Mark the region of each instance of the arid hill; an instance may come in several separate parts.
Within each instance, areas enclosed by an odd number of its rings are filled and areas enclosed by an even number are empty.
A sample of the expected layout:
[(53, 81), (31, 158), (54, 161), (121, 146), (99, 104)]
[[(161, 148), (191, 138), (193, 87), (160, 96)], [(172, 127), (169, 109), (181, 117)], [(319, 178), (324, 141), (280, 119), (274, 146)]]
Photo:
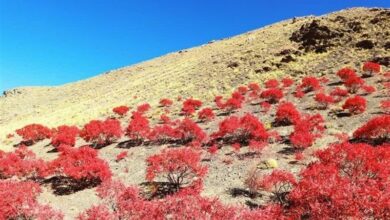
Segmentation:
[[(155, 107), (161, 97), (175, 99), (179, 96), (185, 97), (192, 96), (206, 101), (212, 101), (215, 95), (229, 94), (238, 86), (253, 81), (260, 82), (265, 79), (288, 75), (294, 77), (307, 74), (320, 76), (333, 73), (338, 69), (345, 66), (360, 68), (361, 63), (368, 60), (377, 62), (386, 67), (390, 66), (390, 10), (375, 8), (353, 8), (318, 17), (310, 16), (290, 19), (230, 38), (213, 41), (201, 46), (168, 54), (164, 56), (128, 67), (110, 71), (89, 79), (54, 87), (30, 87), (18, 88), (5, 92), (0, 98), (0, 138), (4, 138), (6, 134), (29, 123), (41, 123), (51, 127), (61, 124), (72, 124), (81, 125), (92, 119), (107, 115), (113, 107), (123, 104), (132, 106), (146, 101)], [(152, 113), (158, 117), (159, 112)]]

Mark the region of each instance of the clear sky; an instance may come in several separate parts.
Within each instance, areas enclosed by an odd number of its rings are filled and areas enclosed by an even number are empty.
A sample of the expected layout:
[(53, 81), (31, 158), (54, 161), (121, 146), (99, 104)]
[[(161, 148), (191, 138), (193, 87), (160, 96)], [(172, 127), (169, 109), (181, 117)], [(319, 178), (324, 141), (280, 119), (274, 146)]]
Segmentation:
[(232, 36), (282, 20), (296, 16), (319, 15), (346, 8), (359, 6), (374, 7), (390, 7), (390, 0), (250, 0), (145, 0), (134, 1), (106, 0), (45, 0), (0, 0), (0, 92), (6, 89), (22, 86), (41, 85), (57, 85), (90, 77), (109, 70), (129, 65), (174, 51), (203, 44), (211, 40)]

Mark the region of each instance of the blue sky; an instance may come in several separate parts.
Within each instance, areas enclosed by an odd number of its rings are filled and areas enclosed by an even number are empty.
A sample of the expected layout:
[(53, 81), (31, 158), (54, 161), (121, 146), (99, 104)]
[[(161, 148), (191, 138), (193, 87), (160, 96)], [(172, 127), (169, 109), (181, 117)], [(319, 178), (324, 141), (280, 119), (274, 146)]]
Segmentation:
[(270, 1), (252, 0), (223, 0), (219, 1), (203, 0), (174, 1), (170, 0), (141, 0), (137, 1), (101, 0), (68, 0), (64, 1), (44, 0), (27, 1), (21, 0), (0, 0), (0, 91), (20, 86), (43, 85), (57, 85), (90, 77), (109, 70), (129, 65), (174, 51), (199, 45), (214, 39), (219, 39), (232, 36), (292, 17), (314, 14), (319, 15), (346, 8), (359, 6), (376, 7), (390, 7), (390, 0), (274, 0)]

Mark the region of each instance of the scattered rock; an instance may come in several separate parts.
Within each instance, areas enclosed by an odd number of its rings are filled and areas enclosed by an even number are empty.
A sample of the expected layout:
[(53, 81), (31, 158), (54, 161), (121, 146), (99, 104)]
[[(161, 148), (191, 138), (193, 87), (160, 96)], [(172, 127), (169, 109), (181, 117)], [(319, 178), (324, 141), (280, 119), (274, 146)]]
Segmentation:
[(3, 95), (6, 97), (13, 95), (20, 94), (23, 92), (18, 89), (12, 89), (10, 90), (3, 91)]
[(284, 57), (281, 59), (281, 62), (288, 63), (294, 61), (295, 61), (297, 60), (290, 55), (288, 55)]
[(390, 57), (388, 56), (386, 57), (376, 57), (372, 59), (372, 62), (375, 62), (384, 66), (389, 67), (390, 65)]
[(230, 62), (227, 66), (228, 68), (232, 68), (233, 69), (238, 67), (239, 65), (239, 63), (235, 61), (234, 62)]
[(363, 41), (358, 41), (360, 42), (356, 43), (356, 47), (363, 49), (370, 49), (374, 48), (374, 43), (370, 40), (361, 40)]

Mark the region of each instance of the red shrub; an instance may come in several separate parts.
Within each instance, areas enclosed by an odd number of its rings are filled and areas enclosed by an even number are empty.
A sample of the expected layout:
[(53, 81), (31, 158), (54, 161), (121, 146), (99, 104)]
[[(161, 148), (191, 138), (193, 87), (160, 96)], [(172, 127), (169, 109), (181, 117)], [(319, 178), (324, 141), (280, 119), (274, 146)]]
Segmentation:
[(171, 142), (179, 142), (182, 144), (186, 144), (190, 142), (194, 142), (201, 143), (205, 141), (207, 137), (206, 133), (194, 122), (190, 118), (186, 118), (176, 123), (171, 125), (167, 124), (156, 126), (152, 129), (148, 136), (150, 140), (160, 144), (165, 144)]
[(0, 179), (4, 179), (9, 178), (16, 177), (19, 179), (32, 179), (43, 178), (48, 175), (48, 171), (46, 162), (41, 159), (38, 159), (35, 154), (24, 146), (23, 146), (15, 150), (15, 152), (3, 153), (0, 152)]
[(44, 139), (52, 137), (51, 136), (51, 130), (48, 128), (40, 124), (29, 124), (20, 129), (18, 129), (17, 128), (16, 133), (23, 138), (23, 142), (26, 144), (31, 145), (35, 143)]
[(373, 73), (380, 73), (381, 69), (381, 68), (380, 64), (372, 62), (365, 62), (362, 67), (363, 72), (368, 76), (372, 76)]
[(133, 112), (132, 115), (131, 121), (130, 121), (126, 131), (126, 135), (130, 137), (131, 139), (142, 142), (149, 134), (150, 130), (149, 121), (142, 113), (138, 112)]
[(276, 114), (275, 123), (279, 125), (288, 125), (296, 123), (300, 118), (300, 113), (296, 108), (294, 104), (290, 102), (285, 102), (280, 104), (279, 105), (276, 112)]
[(267, 102), (273, 104), (279, 102), (279, 100), (283, 98), (283, 92), (279, 89), (275, 88), (272, 88), (262, 91), (260, 97), (267, 100)]
[(128, 156), (128, 152), (127, 151), (123, 151), (117, 155), (116, 158), (116, 162), (118, 162), (124, 159)]
[(364, 85), (361, 87), (362, 89), (365, 93), (366, 94), (371, 94), (376, 91), (376, 90), (374, 86), (366, 85)]
[(274, 79), (270, 79), (270, 80), (265, 81), (265, 87), (269, 89), (270, 88), (277, 88), (279, 87), (279, 83), (278, 80)]
[(217, 153), (219, 149), (217, 144), (213, 144), (212, 146), (207, 149), (208, 152), (213, 155)]
[(242, 106), (242, 101), (244, 100), (234, 98), (230, 98), (225, 102), (224, 107), (224, 108), (229, 114), (235, 110), (240, 109)]
[(151, 108), (150, 104), (146, 103), (142, 104), (137, 107), (137, 112), (141, 113), (142, 114), (143, 114), (150, 110)]
[(265, 113), (266, 113), (271, 109), (272, 105), (269, 103), (265, 101), (260, 103), (261, 111)]
[(224, 98), (221, 96), (217, 96), (215, 99), (216, 104), (218, 108), (225, 111), (229, 114), (238, 109), (241, 108), (242, 104), (245, 99), (244, 96), (241, 95), (241, 93), (236, 91), (237, 92), (233, 92), (231, 98), (230, 98), (224, 103), (222, 99)]
[(248, 91), (248, 87), (244, 86), (239, 86), (237, 89), (237, 90), (240, 94), (245, 95)]
[(248, 86), (248, 87), (250, 91), (249, 96), (250, 100), (254, 100), (258, 98), (259, 96), (260, 90), (261, 90), (259, 85), (257, 83), (251, 82), (253, 83), (249, 83)]
[(191, 142), (195, 142), (200, 143), (204, 142), (207, 138), (207, 136), (203, 129), (198, 126), (195, 122), (188, 118), (184, 118), (183, 120), (179, 122), (176, 131), (178, 135), (179, 139), (183, 144)]
[(290, 78), (286, 77), (281, 80), (281, 81), (283, 85), (283, 87), (287, 88), (288, 87), (292, 86), (294, 84), (294, 80)]
[(343, 68), (341, 69), (337, 72), (338, 77), (339, 76), (343, 82), (344, 81), (345, 81), (350, 78), (357, 77), (357, 75), (355, 71), (353, 69), (349, 68)]
[(300, 90), (301, 88), (303, 92), (306, 93), (313, 91), (319, 90), (321, 87), (319, 80), (315, 77), (307, 76), (302, 79), (302, 83), (299, 86)]
[(247, 145), (251, 140), (253, 141), (266, 142), (269, 136), (263, 124), (254, 116), (250, 114), (247, 114), (242, 117), (233, 116), (229, 117), (222, 121), (219, 125), (219, 130), (211, 135), (212, 137), (217, 139), (222, 138), (225, 142), (232, 143), (239, 143)]
[(344, 84), (347, 88), (350, 93), (356, 93), (364, 84), (364, 80), (361, 78), (357, 76), (355, 77), (351, 77), (345, 80), (344, 83)]
[(164, 125), (158, 125), (153, 128), (148, 135), (148, 138), (152, 141), (160, 144), (164, 144), (168, 143), (172, 140), (176, 140), (176, 139), (180, 138), (180, 134), (172, 125), (166, 124), (162, 124)]
[(202, 102), (199, 100), (197, 100), (190, 98), (183, 102), (182, 112), (183, 114), (188, 116), (193, 114), (198, 109), (202, 106)]
[(265, 176), (260, 183), (260, 187), (272, 192), (276, 199), (278, 203), (282, 205), (287, 203), (286, 193), (287, 193), (291, 190), (293, 186), (297, 184), (297, 181), (296, 181), (294, 176), (290, 173), (282, 170), (272, 170), (274, 171), (270, 174)]
[(161, 123), (166, 124), (170, 124), (171, 122), (171, 120), (169, 116), (165, 114), (162, 114), (160, 117), (160, 119)]
[(63, 214), (57, 211), (55, 211), (50, 207), (46, 205), (42, 205), (38, 203), (37, 198), (41, 191), (40, 187), (37, 183), (29, 181), (24, 182), (20, 182), (5, 180), (0, 180), (0, 219), (28, 219), (51, 220), (59, 220), (63, 219)]
[(104, 205), (100, 204), (100, 205), (93, 206), (85, 211), (79, 214), (77, 218), (79, 220), (111, 220), (116, 219), (117, 216), (112, 213), (108, 208), (106, 205)]
[(184, 187), (192, 187), (202, 182), (203, 178), (207, 172), (207, 168), (201, 165), (200, 160), (201, 160), (200, 153), (189, 148), (182, 148), (178, 149), (165, 149), (158, 154), (150, 156), (146, 159), (148, 164), (146, 174), (147, 172), (146, 179), (149, 181), (153, 181), (158, 176), (167, 178), (170, 183), (175, 185), (178, 189)]
[(365, 124), (354, 132), (353, 135), (354, 138), (372, 143), (377, 144), (385, 143), (390, 141), (390, 116), (388, 115), (383, 115), (381, 116), (375, 117), (370, 120)]
[(198, 113), (198, 119), (202, 121), (210, 121), (214, 119), (215, 117), (215, 115), (212, 109), (210, 108), (205, 108), (201, 110)]
[(294, 131), (290, 136), (290, 140), (293, 147), (298, 148), (308, 148), (314, 143), (315, 139), (321, 136), (325, 128), (324, 125), (324, 120), (320, 114), (316, 114), (311, 116), (307, 115), (301, 118), (294, 126)]
[(56, 147), (60, 146), (62, 144), (73, 146), (75, 145), (76, 139), (79, 134), (80, 130), (75, 126), (71, 126), (64, 125), (57, 127), (58, 128), (52, 130), (52, 135), (51, 144)]
[(385, 100), (381, 101), (381, 102), (380, 106), (384, 113), (390, 114), (390, 100)]
[[(95, 208), (96, 212), (104, 212), (103, 213), (103, 217), (108, 213), (113, 213), (117, 219), (154, 219), (158, 220), (171, 219), (239, 219), (249, 220), (252, 217), (263, 217), (276, 216), (276, 212), (281, 216), (281, 211), (275, 208), (269, 208), (253, 212), (248, 209), (240, 208), (236, 208), (232, 206), (225, 206), (216, 199), (210, 199), (204, 198), (198, 195), (186, 195), (181, 193), (166, 197), (162, 199), (154, 200), (146, 200), (141, 197), (137, 188), (133, 187), (127, 187), (122, 184), (115, 183), (115, 184), (110, 183), (106, 187), (103, 199), (111, 202), (105, 202), (101, 211), (99, 211)], [(83, 213), (84, 219), (94, 219), (93, 216), (96, 216), (91, 208), (89, 211)], [(246, 212), (240, 215), (240, 210), (245, 211)]]
[(304, 97), (305, 95), (304, 91), (299, 87), (297, 87), (294, 93), (294, 97), (299, 98), (299, 99)]
[(317, 93), (315, 96), (315, 101), (319, 104), (319, 108), (321, 109), (325, 109), (329, 106), (327, 105), (334, 103), (334, 100), (332, 96), (324, 94), (325, 93)]
[(119, 115), (119, 116), (123, 116), (126, 115), (129, 110), (129, 107), (125, 106), (120, 106), (113, 108), (113, 112)]
[(84, 125), (84, 127), (80, 132), (80, 137), (84, 139), (85, 141), (90, 142), (94, 147), (98, 146), (102, 146), (110, 144), (121, 137), (122, 135), (122, 131), (121, 126), (119, 121), (115, 119), (107, 119), (103, 121), (99, 120), (93, 120), (88, 123), (89, 124)]
[(214, 103), (215, 101), (217, 107), (220, 109), (224, 109), (225, 106), (223, 102), (223, 97), (221, 96), (216, 96), (214, 100)]
[(362, 97), (358, 96), (354, 96), (347, 99), (342, 107), (344, 110), (348, 110), (351, 114), (360, 114), (364, 112), (366, 108), (366, 100)]
[(390, 170), (388, 165), (390, 157), (389, 151), (383, 147), (374, 148), (365, 144), (356, 144), (345, 143), (332, 146), (323, 151), (318, 152), (319, 161), (311, 164), (300, 174), (301, 179), (288, 196), (290, 204), (288, 212), (292, 219), (298, 219), (304, 217), (310, 219), (387, 219), (388, 215), (390, 188), (388, 177)]
[(108, 163), (98, 157), (98, 151), (92, 148), (86, 146), (78, 148), (72, 148), (68, 146), (63, 146), (60, 153), (59, 157), (51, 162), (50, 165), (51, 169), (58, 175), (72, 178), (76, 180), (88, 182), (99, 182), (107, 180), (111, 178), (111, 172)]
[(341, 101), (343, 97), (347, 97), (348, 95), (349, 94), (347, 90), (343, 89), (339, 88), (341, 87), (337, 87), (335, 88), (331, 91), (330, 95), (334, 97), (334, 101), (336, 102), (340, 102)]
[(165, 98), (163, 99), (161, 99), (159, 103), (162, 107), (170, 107), (173, 103), (173, 101), (169, 99)]

